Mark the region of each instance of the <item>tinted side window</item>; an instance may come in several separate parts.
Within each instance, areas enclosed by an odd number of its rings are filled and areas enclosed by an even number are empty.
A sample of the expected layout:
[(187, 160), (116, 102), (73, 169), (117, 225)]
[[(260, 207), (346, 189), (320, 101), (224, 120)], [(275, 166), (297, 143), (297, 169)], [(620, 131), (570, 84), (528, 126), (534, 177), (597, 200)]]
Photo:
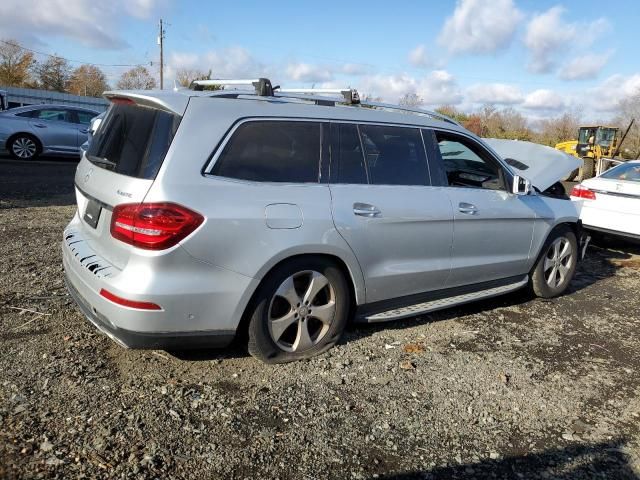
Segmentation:
[(356, 124), (342, 124), (336, 123), (331, 125), (332, 133), (331, 162), (331, 183), (354, 184), (368, 184), (367, 175), (363, 152)]
[(86, 125), (90, 125), (91, 119), (98, 115), (97, 114), (97, 113), (81, 111), (76, 111), (78, 122), (79, 124)]
[(275, 121), (251, 121), (240, 125), (229, 140), (216, 163), (212, 173), (221, 176), (252, 181), (273, 182), (318, 183), (320, 159), (320, 124), (315, 122)]
[(483, 188), (497, 190), (504, 189), (500, 168), (480, 146), (462, 136), (436, 131), (435, 133), (447, 178), (448, 186)]
[(15, 114), (17, 116), (23, 117), (27, 117), (29, 118), (34, 117), (37, 113), (37, 109), (36, 111), (32, 110), (28, 110), (30, 111), (27, 111)]
[(52, 121), (71, 122), (71, 117), (70, 112), (64, 110), (54, 109), (44, 109), (40, 110), (37, 110), (33, 117), (43, 120)]
[(426, 157), (420, 131), (414, 128), (382, 126), (360, 125), (360, 130), (365, 151), (370, 183), (375, 184), (398, 185), (430, 185), (429, 175)]

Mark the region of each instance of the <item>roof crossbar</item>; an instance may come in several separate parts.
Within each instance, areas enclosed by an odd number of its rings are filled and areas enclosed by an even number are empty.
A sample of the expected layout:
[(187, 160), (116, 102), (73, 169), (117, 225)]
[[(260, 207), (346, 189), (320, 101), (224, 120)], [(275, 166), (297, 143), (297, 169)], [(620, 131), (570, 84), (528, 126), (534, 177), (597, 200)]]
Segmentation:
[(256, 95), (263, 96), (273, 96), (274, 87), (273, 89), (270, 79), (265, 78), (260, 78), (256, 79), (219, 79), (193, 80), (190, 86), (194, 91), (202, 91), (207, 86), (218, 86), (222, 87), (227, 86), (252, 86), (255, 90)]
[[(278, 88), (276, 93), (285, 94), (279, 96), (289, 96), (289, 94), (310, 95), (322, 95), (326, 94), (335, 95), (341, 95), (343, 98), (336, 101), (348, 104), (360, 104), (360, 98), (356, 89), (317, 89), (313, 88), (307, 89), (286, 89)], [(305, 98), (303, 97), (292, 97), (295, 98)]]
[(445, 115), (436, 112), (423, 109), (407, 107), (379, 102), (369, 102), (365, 101), (360, 104), (364, 107), (384, 109), (407, 112), (426, 116), (459, 126), (461, 126), (458, 122), (451, 118)]

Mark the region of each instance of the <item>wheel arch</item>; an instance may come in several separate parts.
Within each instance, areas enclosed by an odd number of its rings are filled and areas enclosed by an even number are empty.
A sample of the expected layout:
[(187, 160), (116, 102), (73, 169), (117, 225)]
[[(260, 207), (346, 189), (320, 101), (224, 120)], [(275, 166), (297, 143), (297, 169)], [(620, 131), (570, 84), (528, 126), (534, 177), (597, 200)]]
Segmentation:
[(43, 142), (36, 135), (31, 132), (25, 131), (20, 131), (14, 133), (8, 137), (5, 143), (4, 148), (9, 151), (10, 146), (14, 139), (21, 135), (27, 136), (35, 140), (38, 153), (42, 153), (43, 149)]
[(358, 304), (365, 301), (364, 282), (359, 265), (355, 269), (353, 265), (350, 267), (346, 260), (336, 253), (329, 253), (325, 251), (319, 251), (317, 252), (292, 254), (269, 263), (260, 270), (260, 281), (256, 283), (255, 287), (251, 293), (249, 299), (244, 306), (236, 332), (237, 336), (246, 336), (248, 325), (250, 320), (252, 308), (255, 302), (256, 296), (265, 279), (276, 269), (288, 262), (305, 258), (314, 259), (325, 259), (335, 263), (341, 270), (347, 283), (349, 289), (351, 302), (350, 309), (350, 317), (352, 317)]
[(579, 247), (581, 227), (580, 221), (575, 219), (566, 219), (562, 219), (557, 222), (550, 228), (542, 241), (538, 245), (536, 254), (532, 257), (534, 260), (529, 273), (531, 274), (541, 256), (544, 252), (544, 250), (551, 236), (559, 229), (565, 227), (569, 228), (574, 234), (578, 243), (578, 249)]

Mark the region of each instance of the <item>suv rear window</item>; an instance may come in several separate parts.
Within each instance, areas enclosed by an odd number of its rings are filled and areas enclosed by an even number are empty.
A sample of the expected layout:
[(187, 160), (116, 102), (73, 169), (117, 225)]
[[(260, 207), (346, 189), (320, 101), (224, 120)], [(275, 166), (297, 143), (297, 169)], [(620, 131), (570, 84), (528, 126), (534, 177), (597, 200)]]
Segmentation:
[(154, 179), (162, 163), (180, 122), (180, 116), (163, 111), (146, 107), (124, 104), (113, 104), (109, 109), (101, 126), (92, 140), (87, 153), (87, 158), (96, 165), (120, 174), (145, 179)]
[(284, 121), (251, 121), (240, 125), (229, 140), (217, 161), (212, 173), (220, 176), (253, 181), (268, 182), (317, 183), (319, 179), (319, 172), (321, 145), (320, 123), (314, 122)]

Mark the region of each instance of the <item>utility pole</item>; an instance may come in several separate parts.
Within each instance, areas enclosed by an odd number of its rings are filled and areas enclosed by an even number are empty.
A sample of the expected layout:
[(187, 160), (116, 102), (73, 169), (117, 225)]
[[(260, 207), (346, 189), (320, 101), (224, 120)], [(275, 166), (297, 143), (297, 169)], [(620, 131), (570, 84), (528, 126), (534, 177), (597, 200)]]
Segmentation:
[(163, 44), (165, 33), (163, 26), (163, 21), (164, 20), (160, 19), (159, 24), (159, 28), (158, 43), (160, 47), (160, 89), (163, 90)]

